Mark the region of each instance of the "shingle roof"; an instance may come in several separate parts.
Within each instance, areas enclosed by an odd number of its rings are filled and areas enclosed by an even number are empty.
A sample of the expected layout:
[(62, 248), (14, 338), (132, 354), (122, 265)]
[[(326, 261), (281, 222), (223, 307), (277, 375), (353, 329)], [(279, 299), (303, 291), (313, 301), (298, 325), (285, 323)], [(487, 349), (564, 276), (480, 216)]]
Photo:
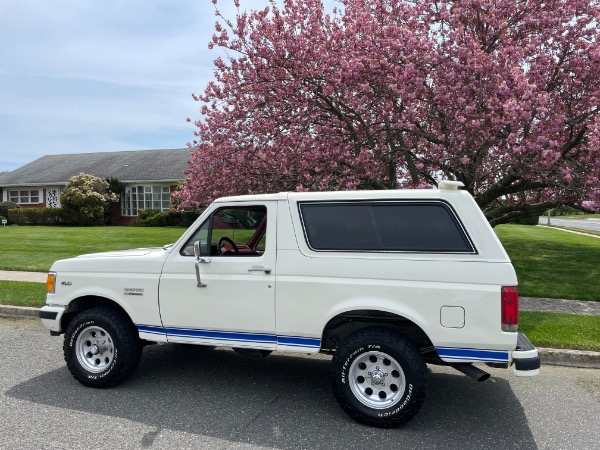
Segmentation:
[(178, 181), (184, 180), (183, 169), (187, 167), (190, 154), (188, 149), (168, 149), (164, 150), (151, 150), (51, 155), (47, 155), (11, 172), (5, 172), (0, 175), (0, 186), (9, 186), (65, 184), (71, 176), (81, 173), (91, 174), (104, 178), (114, 177), (123, 182)]

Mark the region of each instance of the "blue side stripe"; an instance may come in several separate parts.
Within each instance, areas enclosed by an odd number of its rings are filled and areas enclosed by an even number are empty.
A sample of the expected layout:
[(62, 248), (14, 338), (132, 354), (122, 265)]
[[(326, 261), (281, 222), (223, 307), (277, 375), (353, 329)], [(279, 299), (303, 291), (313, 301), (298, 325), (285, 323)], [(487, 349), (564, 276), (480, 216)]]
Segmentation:
[(488, 361), (508, 362), (509, 358), (508, 351), (492, 350), (480, 349), (464, 348), (442, 347), (436, 347), (436, 350), (439, 356), (443, 359), (459, 360)]
[(291, 346), (307, 347), (320, 348), (321, 340), (317, 338), (313, 338), (297, 336), (285, 336), (277, 335), (277, 341), (279, 344)]
[(233, 341), (240, 342), (268, 344), (276, 344), (300, 347), (320, 348), (321, 339), (316, 338), (297, 336), (287, 336), (264, 333), (252, 333), (212, 330), (165, 327), (138, 324), (137, 327), (139, 331), (154, 334), (158, 334), (176, 337), (186, 337), (203, 339)]
[[(313, 337), (278, 335), (265, 333), (253, 333), (226, 331), (165, 327), (150, 325), (141, 325), (136, 325), (139, 331), (152, 334), (165, 335), (175, 337), (185, 337), (203, 339), (242, 342), (249, 343), (272, 344), (286, 345), (291, 347), (314, 348), (320, 348), (321, 344), (321, 340)], [(509, 356), (508, 351), (466, 348), (444, 347), (436, 347), (436, 350), (441, 359), (454, 360), (509, 362)]]

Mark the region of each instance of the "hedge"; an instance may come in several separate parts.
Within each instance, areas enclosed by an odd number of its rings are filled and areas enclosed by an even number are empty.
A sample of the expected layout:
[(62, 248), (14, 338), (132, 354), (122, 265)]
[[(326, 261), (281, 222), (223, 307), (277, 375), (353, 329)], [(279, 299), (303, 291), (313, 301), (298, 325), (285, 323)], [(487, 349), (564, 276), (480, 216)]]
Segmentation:
[(17, 208), (8, 210), (8, 219), (10, 223), (18, 225), (58, 225), (64, 223), (64, 211), (60, 208)]
[(191, 212), (163, 211), (147, 209), (145, 210), (139, 210), (136, 220), (136, 225), (143, 226), (161, 227), (168, 226), (181, 226), (188, 227), (195, 221), (199, 214)]

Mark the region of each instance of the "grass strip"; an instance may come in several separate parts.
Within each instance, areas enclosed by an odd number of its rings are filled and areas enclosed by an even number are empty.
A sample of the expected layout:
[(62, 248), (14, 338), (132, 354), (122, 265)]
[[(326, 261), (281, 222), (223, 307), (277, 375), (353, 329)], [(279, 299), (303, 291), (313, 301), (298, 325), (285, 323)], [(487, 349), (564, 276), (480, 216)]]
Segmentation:
[(0, 281), (0, 304), (16, 306), (39, 307), (43, 306), (45, 304), (46, 292), (46, 284), (42, 283), (15, 281)]
[(573, 227), (553, 225), (549, 227), (554, 228), (558, 228), (566, 230), (579, 232), (581, 233), (600, 236), (600, 231), (588, 229)]
[(586, 316), (557, 313), (537, 312), (527, 312), (521, 311), (519, 322), (519, 331), (525, 334), (536, 347), (543, 347), (569, 349), (596, 351), (600, 351), (600, 316)]
[(517, 225), (499, 225), (495, 230), (511, 259), (517, 273), (519, 284), (519, 292), (520, 296), (559, 298), (581, 300), (600, 301), (600, 239), (593, 237), (563, 232), (553, 228)]

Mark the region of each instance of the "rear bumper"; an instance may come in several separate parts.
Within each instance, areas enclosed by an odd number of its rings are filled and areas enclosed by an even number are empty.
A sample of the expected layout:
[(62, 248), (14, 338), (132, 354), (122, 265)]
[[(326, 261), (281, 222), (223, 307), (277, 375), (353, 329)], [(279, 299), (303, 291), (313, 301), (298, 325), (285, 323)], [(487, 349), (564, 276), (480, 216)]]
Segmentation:
[(534, 376), (539, 375), (539, 371), (541, 364), (537, 348), (534, 346), (524, 334), (520, 333), (518, 335), (517, 345), (516, 349), (512, 352), (512, 356), (514, 367), (514, 372), (516, 376)]

